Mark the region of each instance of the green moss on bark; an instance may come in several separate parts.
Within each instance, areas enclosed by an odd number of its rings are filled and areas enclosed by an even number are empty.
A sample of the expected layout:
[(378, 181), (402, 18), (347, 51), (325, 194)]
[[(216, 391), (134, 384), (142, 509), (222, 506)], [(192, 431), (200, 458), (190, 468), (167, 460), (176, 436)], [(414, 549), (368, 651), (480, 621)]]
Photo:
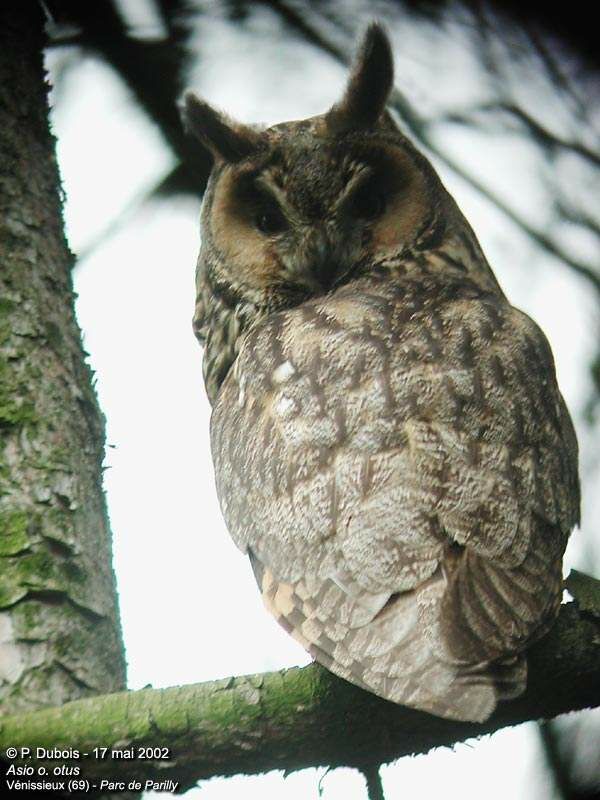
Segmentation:
[(23, 426), (36, 420), (34, 403), (25, 395), (23, 390), (27, 388), (25, 383), (20, 380), (20, 376), (15, 376), (15, 370), (10, 367), (8, 361), (0, 356), (0, 425)]
[(93, 692), (115, 690), (124, 686), (125, 674), (111, 555), (111, 543), (102, 488), (103, 418), (98, 408), (74, 312), (71, 276), (72, 257), (64, 239), (58, 174), (48, 120), (47, 89), (42, 61), (44, 16), (41, 4), (7, 0), (0, 4), (0, 262), (0, 601), (3, 614), (3, 645), (10, 654), (11, 669), (0, 675), (0, 714), (66, 701)]
[(29, 535), (29, 530), (30, 526), (28, 513), (21, 511), (14, 511), (6, 513), (0, 513), (0, 556), (8, 556), (16, 554), (28, 548), (31, 542)]

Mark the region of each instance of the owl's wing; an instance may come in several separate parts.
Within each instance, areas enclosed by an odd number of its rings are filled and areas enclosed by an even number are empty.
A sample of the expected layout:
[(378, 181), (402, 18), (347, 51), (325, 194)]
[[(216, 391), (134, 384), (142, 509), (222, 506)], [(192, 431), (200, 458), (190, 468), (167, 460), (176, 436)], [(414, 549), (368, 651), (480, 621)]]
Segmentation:
[(270, 318), (246, 337), (234, 368), (221, 390), (211, 425), (217, 487), (227, 525), (238, 546), (249, 552), (266, 604), (284, 626), (333, 672), (392, 700), (450, 717), (478, 720), (490, 715), (498, 698), (519, 694), (526, 680), (522, 648), (551, 624), (561, 597), (561, 554), (578, 514), (576, 444), (571, 424), (555, 382), (552, 358), (544, 336), (530, 320), (500, 300), (457, 295), (434, 302), (390, 295), (389, 287), (339, 290), (334, 296)]

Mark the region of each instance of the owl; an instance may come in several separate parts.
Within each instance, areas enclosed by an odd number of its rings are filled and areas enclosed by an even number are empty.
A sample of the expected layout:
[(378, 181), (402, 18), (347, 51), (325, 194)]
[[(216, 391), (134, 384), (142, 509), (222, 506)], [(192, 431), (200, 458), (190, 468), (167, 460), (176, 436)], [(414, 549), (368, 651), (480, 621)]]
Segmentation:
[(429, 162), (401, 132), (385, 106), (393, 84), (393, 57), (385, 30), (373, 23), (362, 38), (343, 97), (323, 115), (264, 128), (237, 123), (188, 91), (183, 113), (188, 130), (214, 155), (214, 165), (203, 202), (194, 329), (204, 347), (203, 374), (212, 409), (211, 444), (220, 507), (233, 541), (249, 558), (267, 609), (312, 656), (336, 675), (386, 699), (446, 718), (471, 721), (487, 720), (499, 701), (519, 695), (526, 686), (526, 648), (552, 626), (562, 597), (562, 556), (570, 532), (579, 520), (577, 444), (572, 423), (557, 384), (551, 349), (539, 327), (507, 301), (468, 223)]

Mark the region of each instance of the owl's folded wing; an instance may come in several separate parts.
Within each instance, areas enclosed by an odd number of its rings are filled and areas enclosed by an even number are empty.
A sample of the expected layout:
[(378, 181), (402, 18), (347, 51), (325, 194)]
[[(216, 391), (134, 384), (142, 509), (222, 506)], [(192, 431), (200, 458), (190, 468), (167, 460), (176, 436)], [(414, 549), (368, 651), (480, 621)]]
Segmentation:
[[(551, 357), (543, 335), (530, 320), (507, 306), (503, 316), (494, 308), (497, 329), (483, 341), (482, 305), (472, 301), (450, 311), (459, 317), (446, 337), (437, 344), (418, 329), (389, 352), (373, 324), (363, 326), (364, 335), (348, 326), (334, 325), (342, 313), (350, 323), (358, 314), (347, 304), (313, 323), (304, 309), (305, 329), (286, 340), (283, 321), (270, 321), (282, 329), (266, 332), (277, 341), (261, 364), (252, 340), (225, 385), (213, 419), (213, 447), (220, 498), (230, 532), (241, 548), (249, 552), (268, 609), (316, 658), (334, 672), (387, 698), (446, 716), (484, 720), (500, 699), (523, 691), (526, 672), (521, 650), (550, 626), (561, 598), (561, 557), (569, 531), (578, 518), (576, 447), (571, 424), (555, 382)], [(360, 300), (371, 315), (378, 313), (377, 297)], [(419, 359), (406, 358), (420, 346)]]

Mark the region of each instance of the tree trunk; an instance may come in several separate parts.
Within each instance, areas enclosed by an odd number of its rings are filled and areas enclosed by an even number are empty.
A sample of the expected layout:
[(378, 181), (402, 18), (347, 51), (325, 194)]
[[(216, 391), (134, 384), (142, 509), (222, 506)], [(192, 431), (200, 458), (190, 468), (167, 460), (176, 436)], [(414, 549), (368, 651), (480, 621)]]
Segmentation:
[(59, 178), (48, 120), (47, 90), (42, 60), (43, 26), (42, 4), (13, 0), (1, 4), (0, 11), (0, 714), (5, 715), (47, 705), (58, 705), (84, 696), (115, 691), (125, 686), (125, 666), (111, 556), (111, 541), (102, 486), (104, 429), (74, 314), (70, 255), (63, 232)]

